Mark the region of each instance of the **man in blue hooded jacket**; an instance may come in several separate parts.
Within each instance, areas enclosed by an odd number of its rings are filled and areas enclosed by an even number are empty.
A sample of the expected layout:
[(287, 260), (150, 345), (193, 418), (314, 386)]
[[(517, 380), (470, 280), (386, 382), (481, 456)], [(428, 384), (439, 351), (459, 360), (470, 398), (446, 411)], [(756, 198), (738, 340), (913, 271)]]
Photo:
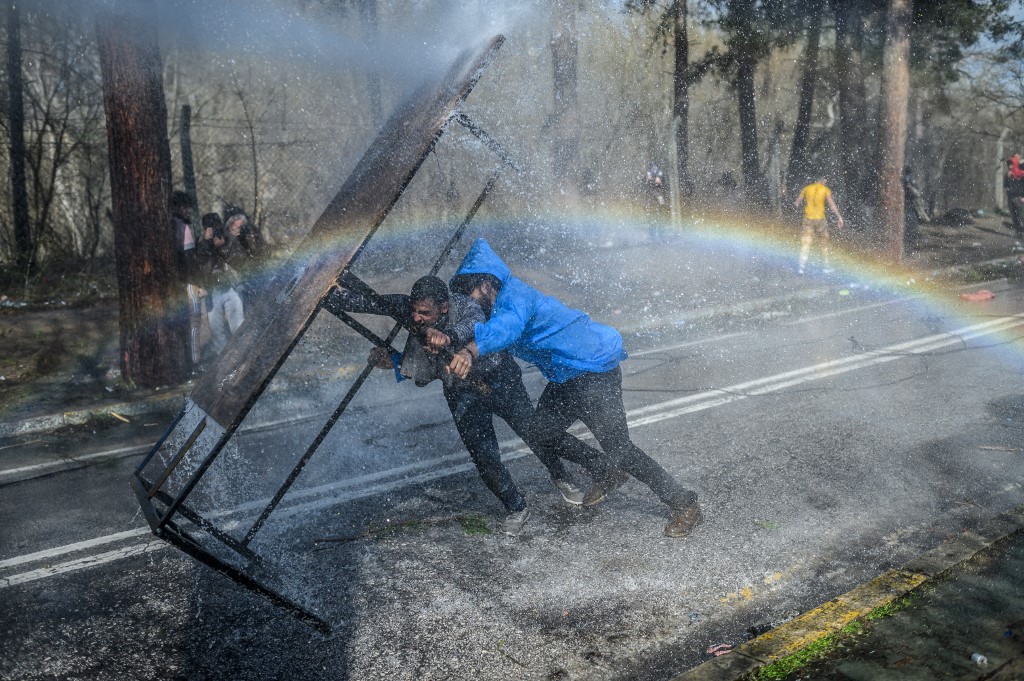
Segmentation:
[(553, 446), (578, 419), (588, 427), (611, 462), (611, 471), (589, 491), (583, 502), (586, 507), (596, 505), (631, 475), (647, 485), (671, 509), (671, 518), (664, 531), (668, 537), (684, 537), (703, 519), (696, 493), (680, 485), (666, 470), (630, 440), (622, 395), (620, 362), (626, 358), (620, 334), (609, 326), (592, 321), (586, 314), (536, 290), (512, 275), (511, 270), (482, 238), (474, 242), (452, 280), (452, 289), (469, 291), (490, 319), (475, 324), (473, 339), (454, 355), (449, 367), (456, 376), (465, 376), (478, 358), (508, 349), (514, 355), (537, 366), (549, 382), (539, 399), (532, 427), (534, 440), (545, 446)]
[[(472, 373), (444, 385), (443, 392), (459, 434), (485, 484), (504, 505), (508, 514), (501, 528), (507, 534), (519, 536), (531, 515), (525, 499), (503, 462), (493, 423), (493, 416), (499, 416), (522, 438), (548, 470), (553, 483), (568, 504), (580, 505), (584, 495), (573, 483), (572, 477), (560, 461), (561, 457), (583, 466), (596, 479), (608, 474), (599, 461), (590, 461), (589, 447), (567, 433), (550, 447), (542, 447), (531, 438), (534, 409), (523, 383), (519, 366), (508, 353), (497, 353), (474, 365)], [(473, 337), (474, 324), (486, 319), (479, 305), (469, 297), (456, 292), (451, 295), (442, 280), (431, 274), (416, 281), (409, 295), (391, 294), (375, 298), (339, 287), (332, 288), (322, 306), (333, 314), (356, 312), (387, 315), (422, 334), (422, 339), (413, 334), (406, 348), (407, 357), (419, 345), (425, 348), (450, 346), (457, 349)], [(368, 363), (379, 368), (393, 368), (397, 362), (405, 376), (406, 365), (398, 358), (392, 358), (384, 348), (374, 348)], [(429, 370), (425, 380), (412, 376), (418, 385), (425, 385), (439, 376)], [(448, 371), (442, 360), (437, 367), (426, 354), (431, 370)]]

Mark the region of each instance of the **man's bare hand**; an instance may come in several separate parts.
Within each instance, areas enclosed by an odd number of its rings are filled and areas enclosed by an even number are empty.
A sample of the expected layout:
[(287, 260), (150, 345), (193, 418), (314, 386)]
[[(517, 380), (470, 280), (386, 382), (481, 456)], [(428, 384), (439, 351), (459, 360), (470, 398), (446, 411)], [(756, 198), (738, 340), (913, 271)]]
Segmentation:
[(466, 378), (472, 366), (472, 355), (468, 350), (464, 349), (455, 353), (448, 367), (452, 374), (461, 379)]
[(376, 368), (383, 369), (389, 369), (393, 367), (393, 363), (390, 353), (386, 348), (380, 347), (374, 347), (370, 352), (367, 361), (368, 364)]
[(443, 348), (451, 343), (450, 337), (442, 332), (434, 328), (427, 328), (424, 333), (425, 343), (424, 350), (434, 355)]

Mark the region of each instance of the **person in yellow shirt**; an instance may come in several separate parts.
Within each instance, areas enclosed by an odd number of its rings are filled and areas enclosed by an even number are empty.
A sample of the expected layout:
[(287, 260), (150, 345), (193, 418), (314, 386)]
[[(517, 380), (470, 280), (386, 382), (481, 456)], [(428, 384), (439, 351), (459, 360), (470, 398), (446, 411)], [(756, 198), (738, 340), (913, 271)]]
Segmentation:
[(843, 227), (844, 221), (832, 197), (831, 190), (825, 185), (826, 179), (823, 175), (814, 182), (803, 187), (794, 204), (798, 208), (804, 203), (804, 213), (802, 223), (801, 248), (798, 272), (804, 274), (812, 243), (816, 234), (820, 241), (824, 269), (826, 273), (830, 272), (830, 247), (828, 225), (826, 218), (826, 203), (836, 216), (838, 229)]

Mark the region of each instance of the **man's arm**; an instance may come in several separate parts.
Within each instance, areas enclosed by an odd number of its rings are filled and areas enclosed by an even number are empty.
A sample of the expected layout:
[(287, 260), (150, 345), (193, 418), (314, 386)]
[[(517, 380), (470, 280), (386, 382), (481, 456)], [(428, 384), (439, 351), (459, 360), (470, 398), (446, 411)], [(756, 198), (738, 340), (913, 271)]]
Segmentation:
[(802, 189), (794, 203), (794, 208), (799, 208), (803, 202), (805, 198), (804, 192)]
[(449, 370), (458, 378), (465, 378), (472, 366), (473, 362), (479, 358), (481, 354), (490, 355), (505, 350), (521, 337), (525, 330), (528, 319), (528, 310), (522, 307), (514, 309), (506, 309), (495, 311), (487, 322), (475, 325), (474, 340), (469, 341), (462, 349), (455, 353), (449, 365)]
[(844, 224), (844, 221), (831, 194), (830, 194), (825, 197), (829, 207), (832, 211), (837, 217), (838, 222), (837, 223), (839, 228), (842, 228)]
[(387, 316), (404, 323), (409, 322), (409, 296), (401, 294), (393, 294), (383, 295), (376, 298), (334, 286), (323, 301), (323, 308), (337, 316), (342, 312), (366, 313)]

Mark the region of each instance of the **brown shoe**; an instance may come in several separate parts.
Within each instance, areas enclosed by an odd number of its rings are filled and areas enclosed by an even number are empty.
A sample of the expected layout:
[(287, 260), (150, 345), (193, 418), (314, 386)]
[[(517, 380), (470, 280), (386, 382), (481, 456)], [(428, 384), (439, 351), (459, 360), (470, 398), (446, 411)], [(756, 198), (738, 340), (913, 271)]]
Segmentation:
[(695, 527), (704, 520), (699, 503), (694, 503), (678, 509), (671, 509), (671, 518), (664, 531), (666, 536), (676, 538), (684, 537), (690, 534)]
[(600, 481), (596, 482), (590, 489), (584, 497), (582, 503), (583, 507), (591, 507), (603, 502), (609, 493), (626, 483), (629, 479), (629, 474), (622, 470), (613, 470)]

